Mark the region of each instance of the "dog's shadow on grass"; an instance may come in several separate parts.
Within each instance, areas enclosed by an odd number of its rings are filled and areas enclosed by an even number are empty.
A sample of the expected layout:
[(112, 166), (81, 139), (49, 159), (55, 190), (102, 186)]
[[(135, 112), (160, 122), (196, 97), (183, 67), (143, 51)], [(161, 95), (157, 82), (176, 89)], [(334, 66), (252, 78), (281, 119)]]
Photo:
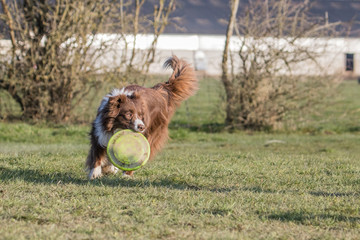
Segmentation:
[(122, 177), (109, 177), (105, 176), (99, 179), (89, 180), (85, 177), (86, 175), (85, 170), (83, 176), (84, 177), (77, 177), (75, 173), (63, 172), (50, 173), (32, 169), (11, 169), (3, 167), (0, 167), (0, 179), (5, 182), (18, 181), (22, 181), (30, 183), (38, 184), (59, 185), (63, 184), (86, 185), (104, 186), (121, 187), (135, 187), (145, 185), (152, 185), (149, 183), (143, 182), (135, 179)]
[(74, 177), (72, 173), (63, 173), (59, 172), (55, 173), (45, 173), (41, 171), (37, 170), (29, 169), (11, 169), (3, 167), (0, 167), (0, 179), (5, 182), (16, 181), (23, 181), (31, 183), (52, 184), (71, 184), (69, 183), (78, 184), (85, 184), (88, 182), (86, 179), (82, 179)]
[(22, 181), (30, 183), (54, 185), (69, 184), (82, 185), (105, 186), (130, 188), (141, 187), (164, 187), (172, 189), (185, 190), (206, 190), (220, 192), (229, 192), (236, 189), (234, 188), (212, 188), (200, 186), (180, 180), (176, 180), (169, 178), (163, 178), (152, 180), (148, 180), (118, 176), (105, 176), (99, 179), (89, 180), (85, 177), (85, 171), (84, 173), (84, 177), (79, 177), (74, 174), (76, 173), (62, 172), (50, 173), (32, 169), (11, 169), (3, 167), (0, 167), (0, 179), (5, 182), (18, 181)]
[[(158, 187), (181, 190), (202, 191), (219, 192), (223, 192), (225, 193), (235, 191), (241, 191), (258, 193), (276, 194), (280, 192), (274, 190), (257, 187), (241, 187), (235, 186), (225, 187), (205, 186), (184, 180), (174, 179), (167, 177), (159, 178), (152, 180), (141, 179), (117, 176), (105, 176), (99, 179), (89, 180), (85, 177), (85, 171), (83, 177), (76, 176), (75, 173), (63, 172), (49, 173), (31, 169), (11, 169), (3, 167), (0, 167), (0, 179), (5, 182), (18, 181), (24, 181), (29, 183), (54, 185), (69, 184), (81, 185), (104, 186), (129, 188), (142, 187), (144, 188), (149, 187)], [(360, 192), (340, 193), (314, 192), (309, 191), (310, 195), (320, 197), (335, 197), (360, 196)], [(283, 216), (269, 216), (274, 218), (285, 219), (292, 216), (291, 214), (286, 214)], [(293, 189), (286, 191), (281, 191), (281, 193), (294, 193)]]

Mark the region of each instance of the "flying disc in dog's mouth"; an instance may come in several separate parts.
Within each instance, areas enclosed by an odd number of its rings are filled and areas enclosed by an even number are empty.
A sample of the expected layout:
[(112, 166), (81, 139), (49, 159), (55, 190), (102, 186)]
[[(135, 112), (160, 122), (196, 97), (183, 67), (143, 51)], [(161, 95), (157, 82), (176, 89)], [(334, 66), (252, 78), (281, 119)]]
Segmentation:
[(122, 170), (127, 171), (133, 171), (138, 169), (145, 165), (149, 158), (150, 154), (150, 146), (145, 136), (140, 133), (129, 130), (122, 130), (115, 133), (109, 140), (107, 148), (107, 152), (109, 159), (113, 164), (115, 166)]

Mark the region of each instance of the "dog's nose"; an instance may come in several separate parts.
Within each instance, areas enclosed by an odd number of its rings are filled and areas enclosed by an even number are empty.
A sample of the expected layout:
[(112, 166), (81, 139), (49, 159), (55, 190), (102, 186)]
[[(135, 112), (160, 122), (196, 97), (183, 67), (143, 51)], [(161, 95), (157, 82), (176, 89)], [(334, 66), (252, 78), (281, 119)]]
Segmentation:
[(134, 130), (138, 132), (143, 132), (145, 130), (145, 126), (144, 122), (140, 119), (136, 119), (134, 123)]
[(138, 124), (138, 126), (137, 127), (140, 132), (144, 131), (145, 129), (145, 125), (143, 124)]

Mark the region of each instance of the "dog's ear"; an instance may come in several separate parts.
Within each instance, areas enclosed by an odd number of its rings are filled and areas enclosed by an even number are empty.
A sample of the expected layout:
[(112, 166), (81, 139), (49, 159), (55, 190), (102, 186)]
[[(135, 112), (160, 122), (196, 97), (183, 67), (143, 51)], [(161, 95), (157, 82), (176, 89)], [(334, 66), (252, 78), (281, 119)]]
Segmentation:
[(118, 96), (110, 97), (109, 100), (109, 105), (112, 106), (116, 108), (121, 108), (119, 107), (127, 101), (127, 99), (125, 95), (116, 95)]
[(111, 131), (112, 128), (116, 117), (119, 115), (121, 107), (121, 105), (125, 103), (127, 100), (125, 95), (119, 95), (117, 96), (109, 97), (107, 108), (107, 111), (102, 115), (104, 119), (103, 118), (104, 129), (107, 131)]
[(111, 117), (115, 117), (119, 114), (121, 105), (125, 103), (127, 100), (126, 96), (124, 95), (117, 95), (119, 96), (110, 97), (109, 100), (109, 115), (110, 113)]
[(140, 96), (138, 92), (133, 92), (131, 95), (127, 95), (127, 98), (136, 100), (136, 98), (137, 100)]

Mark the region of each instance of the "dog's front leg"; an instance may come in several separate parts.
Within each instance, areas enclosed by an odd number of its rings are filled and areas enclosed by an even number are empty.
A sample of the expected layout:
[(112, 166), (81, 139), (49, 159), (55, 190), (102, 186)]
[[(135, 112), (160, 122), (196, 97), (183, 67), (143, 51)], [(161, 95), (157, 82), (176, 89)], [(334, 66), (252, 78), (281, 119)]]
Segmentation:
[(88, 177), (90, 180), (93, 179), (98, 178), (102, 176), (102, 168), (106, 163), (107, 162), (106, 155), (106, 150), (102, 148), (96, 147), (98, 148), (91, 147), (87, 161), (87, 166), (89, 170), (89, 173)]

